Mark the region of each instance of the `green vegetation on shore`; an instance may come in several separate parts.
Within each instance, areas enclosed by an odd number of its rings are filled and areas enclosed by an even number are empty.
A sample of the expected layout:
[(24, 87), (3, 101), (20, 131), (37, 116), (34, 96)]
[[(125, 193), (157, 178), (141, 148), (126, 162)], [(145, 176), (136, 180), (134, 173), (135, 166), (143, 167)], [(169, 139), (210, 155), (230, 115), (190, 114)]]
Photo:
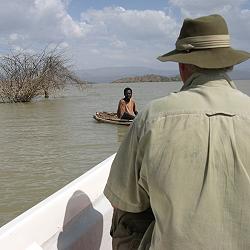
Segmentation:
[(162, 76), (153, 74), (150, 74), (142, 76), (128, 77), (122, 78), (111, 82), (114, 83), (123, 83), (140, 82), (167, 82), (180, 81), (180, 77), (179, 75), (175, 76)]

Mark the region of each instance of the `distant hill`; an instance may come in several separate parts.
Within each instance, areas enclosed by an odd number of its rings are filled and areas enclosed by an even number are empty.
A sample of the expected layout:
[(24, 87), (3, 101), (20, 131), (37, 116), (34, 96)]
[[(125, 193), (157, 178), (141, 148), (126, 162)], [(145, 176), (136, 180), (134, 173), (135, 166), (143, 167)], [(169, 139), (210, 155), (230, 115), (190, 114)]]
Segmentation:
[[(83, 80), (94, 83), (109, 83), (121, 78), (132, 77), (147, 75), (153, 74), (156, 75), (169, 77), (173, 77), (179, 74), (178, 69), (174, 70), (161, 70), (145, 67), (106, 67), (102, 68), (90, 69), (85, 69), (76, 71), (76, 74)], [(249, 80), (250, 78), (250, 70), (246, 69), (237, 68), (228, 74), (235, 80)]]
[(174, 76), (170, 77), (158, 75), (153, 74), (149, 74), (147, 75), (132, 77), (127, 77), (116, 80), (111, 83), (123, 83), (140, 82), (165, 82), (180, 81), (180, 77), (178, 76)]
[(103, 83), (109, 83), (115, 81), (115, 80), (127, 77), (133, 77), (152, 74), (163, 76), (174, 76), (178, 75), (178, 71), (176, 70), (160, 70), (144, 67), (107, 67), (103, 68), (79, 70), (76, 72), (78, 76), (82, 79), (90, 82)]

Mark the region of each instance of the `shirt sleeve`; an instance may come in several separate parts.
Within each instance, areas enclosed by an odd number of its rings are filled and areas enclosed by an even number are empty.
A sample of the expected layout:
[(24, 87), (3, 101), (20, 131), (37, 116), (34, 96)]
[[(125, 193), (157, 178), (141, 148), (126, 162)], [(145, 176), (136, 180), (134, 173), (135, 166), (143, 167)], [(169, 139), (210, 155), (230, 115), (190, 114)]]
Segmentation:
[(135, 119), (127, 135), (123, 141), (112, 164), (110, 173), (104, 192), (105, 195), (109, 200), (113, 206), (121, 210), (136, 213), (144, 211), (151, 206), (150, 205), (148, 191), (143, 188), (141, 183), (145, 181), (141, 179), (141, 170), (143, 158), (143, 152), (140, 148), (139, 138), (138, 134), (137, 119)]

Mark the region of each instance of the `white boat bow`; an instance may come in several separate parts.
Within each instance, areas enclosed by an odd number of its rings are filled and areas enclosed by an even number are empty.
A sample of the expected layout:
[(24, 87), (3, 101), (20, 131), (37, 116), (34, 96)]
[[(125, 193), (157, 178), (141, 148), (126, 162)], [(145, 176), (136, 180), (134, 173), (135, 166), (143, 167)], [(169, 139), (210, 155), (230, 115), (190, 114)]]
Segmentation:
[(47, 198), (8, 223), (0, 228), (0, 249), (7, 250), (52, 250), (56, 249), (60, 250), (67, 249), (76, 250), (80, 249), (93, 250), (101, 249), (102, 250), (111, 250), (111, 238), (109, 234), (113, 209), (108, 201), (103, 194), (103, 190), (110, 170), (110, 167), (115, 156), (114, 154), (78, 178)]

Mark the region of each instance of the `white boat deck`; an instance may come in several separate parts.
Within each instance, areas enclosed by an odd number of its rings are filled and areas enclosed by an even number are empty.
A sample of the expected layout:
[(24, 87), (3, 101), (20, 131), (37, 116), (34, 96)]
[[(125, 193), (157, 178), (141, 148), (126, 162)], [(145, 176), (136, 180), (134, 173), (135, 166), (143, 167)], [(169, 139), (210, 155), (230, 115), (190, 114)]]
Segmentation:
[(103, 194), (103, 190), (110, 170), (110, 167), (115, 155), (112, 155), (89, 171), (49, 197), (0, 228), (0, 249), (5, 250), (67, 250), (65, 249), (76, 250), (80, 249), (95, 250), (100, 249), (107, 250), (111, 250), (111, 238), (109, 233), (112, 215), (112, 208), (110, 204)]

